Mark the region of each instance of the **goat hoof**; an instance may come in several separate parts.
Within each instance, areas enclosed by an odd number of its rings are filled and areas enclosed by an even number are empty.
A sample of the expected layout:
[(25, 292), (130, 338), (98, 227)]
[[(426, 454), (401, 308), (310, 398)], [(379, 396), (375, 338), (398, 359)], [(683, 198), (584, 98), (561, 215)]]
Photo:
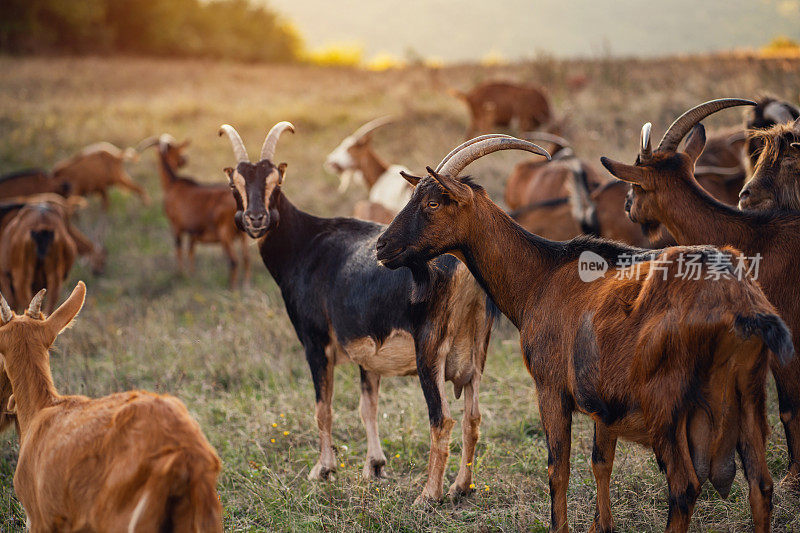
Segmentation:
[(452, 484), (447, 493), (447, 498), (456, 501), (472, 493), (474, 489), (470, 488), (469, 485), (463, 485), (460, 483), (456, 482)]
[(386, 459), (381, 459), (379, 460), (367, 460), (362, 473), (362, 477), (367, 481), (378, 480), (384, 480), (388, 478), (385, 472)]
[(323, 481), (328, 480), (333, 481), (334, 479), (335, 468), (323, 466), (322, 464), (318, 463), (312, 468), (313, 469), (309, 472), (308, 479), (312, 481)]
[(789, 492), (796, 493), (800, 493), (800, 474), (791, 471), (781, 480), (780, 485), (783, 490)]
[(416, 498), (413, 504), (413, 507), (421, 509), (429, 508), (433, 506), (439, 502), (439, 500), (430, 496), (424, 492)]
[(593, 522), (593, 523), (588, 533), (615, 533), (616, 531), (613, 525), (606, 527), (600, 526), (597, 522)]

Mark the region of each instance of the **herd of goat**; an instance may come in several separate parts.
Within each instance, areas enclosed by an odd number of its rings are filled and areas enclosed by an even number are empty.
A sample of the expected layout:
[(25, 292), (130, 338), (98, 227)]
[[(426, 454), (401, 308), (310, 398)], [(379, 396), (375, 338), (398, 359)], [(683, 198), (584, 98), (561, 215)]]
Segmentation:
[[(543, 90), (496, 81), (456, 95), (468, 104), (472, 115), (467, 139), (422, 176), (384, 161), (372, 147), (372, 132), (393, 121), (385, 116), (360, 127), (329, 154), (324, 167), (339, 175), (342, 192), (355, 180), (369, 189), (369, 198), (356, 204), (354, 218), (320, 218), (297, 208), (282, 191), (288, 165), (274, 158), (280, 136), (295, 127), (280, 121), (267, 134), (257, 161), (252, 163), (238, 131), (226, 123), (218, 133), (229, 138), (236, 164), (224, 169), (229, 184), (209, 185), (179, 174), (188, 144), (166, 134), (141, 141), (139, 149), (156, 148), (165, 212), (175, 240), (178, 265), (183, 270), (185, 241), (191, 270), (196, 243), (220, 243), (230, 265), (230, 285), (249, 279), (248, 238), (257, 239), (262, 260), (279, 288), (309, 365), (315, 393), (320, 455), (308, 478), (327, 480), (337, 467), (332, 438), (332, 401), (335, 365), (354, 362), (360, 369), (360, 414), (368, 437), (364, 479), (384, 478), (386, 462), (378, 432), (378, 401), (381, 377), (418, 375), (431, 423), (427, 481), (416, 503), (441, 501), (454, 420), (446, 396), (447, 381), (464, 401), (460, 467), (446, 495), (455, 499), (470, 493), (481, 418), (479, 392), (494, 320), (502, 312), (519, 330), (524, 364), (534, 380), (548, 455), (552, 531), (566, 531), (572, 415), (581, 411), (595, 422), (591, 463), (598, 487), (592, 532), (614, 531), (609, 486), (617, 439), (631, 440), (652, 449), (669, 487), (667, 531), (686, 531), (701, 487), (708, 480), (722, 497), (728, 496), (740, 456), (756, 532), (771, 530), (773, 484), (766, 460), (766, 378), (774, 375), (789, 457), (784, 487), (800, 492), (800, 319), (800, 276), (795, 255), (800, 248), (800, 109), (768, 96), (756, 101), (728, 98), (702, 103), (677, 118), (654, 149), (649, 122), (642, 129), (636, 161), (631, 164), (601, 158), (611, 177), (580, 158), (555, 121)], [(95, 273), (103, 270), (107, 253), (70, 222), (89, 194), (98, 194), (108, 208), (108, 187), (118, 184), (149, 202), (149, 194), (126, 173), (124, 163), (138, 159), (138, 151), (100, 142), (47, 170), (22, 171), (0, 177), (0, 328), (2, 428), (14, 424), (21, 440), (14, 485), (32, 531), (222, 531), (222, 510), (215, 488), (221, 461), (183, 404), (172, 396), (135, 391), (95, 399), (57, 394), (50, 372), (48, 349), (81, 310), (86, 290), (82, 281), (57, 309), (57, 297), (77, 255), (87, 256)], [(523, 150), (535, 155), (512, 169), (504, 193), (509, 213), (498, 207), (476, 181), (460, 174), (474, 160), (499, 150)], [(702, 119), (733, 106), (747, 106), (745, 125), (706, 136)], [(588, 281), (578, 276), (585, 254), (605, 262), (608, 271)], [(472, 135), (515, 124), (525, 140), (504, 134)], [(692, 257), (698, 274), (686, 277), (684, 257)]]

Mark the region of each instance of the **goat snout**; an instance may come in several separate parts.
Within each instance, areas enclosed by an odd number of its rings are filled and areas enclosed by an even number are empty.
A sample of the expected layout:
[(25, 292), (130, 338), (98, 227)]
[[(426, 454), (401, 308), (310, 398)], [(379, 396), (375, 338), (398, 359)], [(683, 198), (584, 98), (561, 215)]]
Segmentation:
[(246, 211), (245, 216), (249, 224), (255, 227), (260, 227), (264, 225), (267, 218), (266, 212), (256, 213), (250, 211)]

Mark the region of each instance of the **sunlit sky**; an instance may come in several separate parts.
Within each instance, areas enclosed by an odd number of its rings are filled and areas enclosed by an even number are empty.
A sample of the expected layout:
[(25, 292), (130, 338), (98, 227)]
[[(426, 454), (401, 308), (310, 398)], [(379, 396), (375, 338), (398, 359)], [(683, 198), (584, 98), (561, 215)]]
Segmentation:
[(616, 55), (657, 55), (761, 47), (778, 34), (800, 40), (800, 0), (459, 0), (259, 0), (271, 5), (297, 26), (309, 47), (316, 48), (331, 43), (351, 43), (363, 46), (365, 56), (369, 57), (381, 52), (402, 56), (410, 49), (427, 58), (438, 58), (446, 61), (473, 60), (493, 54), (512, 59), (530, 57), (542, 52), (560, 56), (595, 56), (609, 52)]

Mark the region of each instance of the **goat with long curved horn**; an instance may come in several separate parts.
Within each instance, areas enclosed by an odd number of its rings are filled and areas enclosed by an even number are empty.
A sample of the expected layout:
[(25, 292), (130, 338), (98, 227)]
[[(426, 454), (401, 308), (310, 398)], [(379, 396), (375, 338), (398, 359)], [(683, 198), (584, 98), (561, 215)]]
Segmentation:
[(47, 289), (43, 288), (34, 296), (30, 303), (27, 311), (28, 315), (35, 317), (41, 314), (41, 307), (45, 297)]
[(731, 98), (722, 98), (703, 103), (687, 111), (674, 121), (664, 135), (655, 151), (662, 152), (674, 152), (682, 140), (696, 124), (715, 112), (731, 107), (746, 105), (756, 106), (756, 102), (747, 99)]
[(220, 128), (218, 134), (220, 136), (227, 134), (231, 142), (234, 153), (238, 163), (249, 162), (249, 157), (243, 142), (240, 136), (233, 126), (224, 123)]
[(515, 138), (509, 135), (493, 133), (495, 134), (485, 134), (468, 140), (462, 143), (453, 149), (444, 157), (436, 168), (436, 172), (438, 174), (447, 161), (457, 153), (469, 146), (484, 140), (496, 138)]
[(288, 129), (293, 134), (295, 131), (294, 126), (289, 122), (285, 121), (281, 121), (271, 128), (271, 129), (267, 135), (261, 149), (260, 160), (273, 159), (278, 141), (282, 133)]
[(442, 163), (436, 173), (456, 177), (467, 166), (474, 161), (484, 156), (497, 151), (514, 149), (526, 151), (544, 156), (549, 160), (552, 158), (548, 152), (536, 144), (513, 137), (502, 137), (502, 136), (482, 140), (469, 145), (459, 151), (453, 155), (446, 161)]

